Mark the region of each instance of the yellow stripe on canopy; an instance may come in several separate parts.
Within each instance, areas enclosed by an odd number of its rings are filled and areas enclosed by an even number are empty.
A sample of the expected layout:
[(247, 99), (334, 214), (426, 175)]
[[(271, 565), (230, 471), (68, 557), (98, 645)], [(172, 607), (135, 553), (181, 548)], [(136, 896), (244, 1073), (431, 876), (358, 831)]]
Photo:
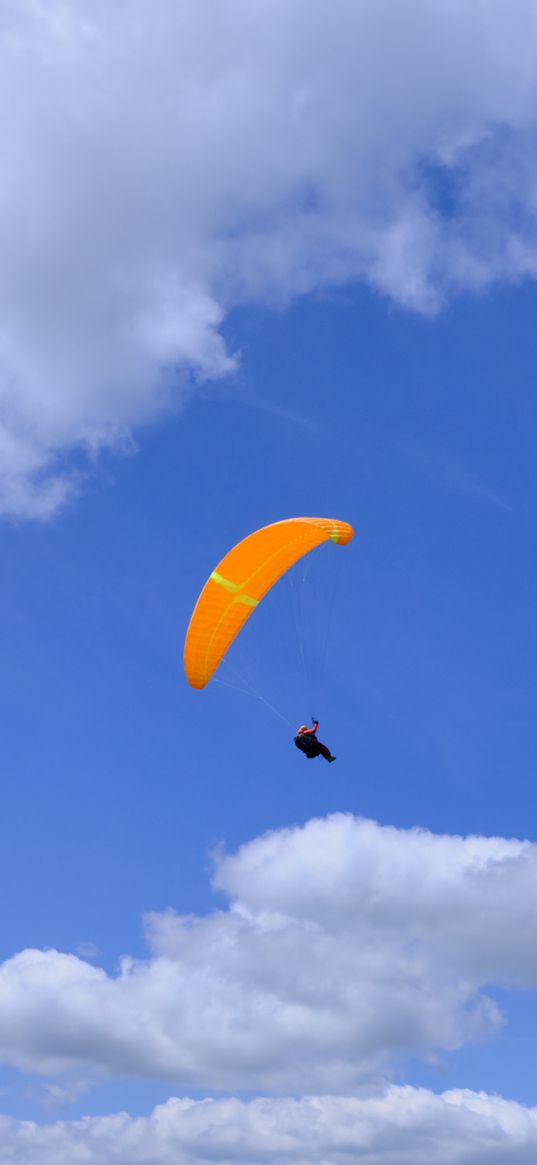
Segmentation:
[(207, 684), (234, 639), (255, 607), (277, 580), (296, 562), (308, 552), (327, 540), (341, 546), (346, 546), (353, 536), (353, 528), (347, 523), (325, 518), (291, 518), (259, 529), (237, 544), (220, 562), (207, 581), (200, 595), (191, 618), (185, 641), (184, 656), (185, 672), (190, 686), (200, 689)]

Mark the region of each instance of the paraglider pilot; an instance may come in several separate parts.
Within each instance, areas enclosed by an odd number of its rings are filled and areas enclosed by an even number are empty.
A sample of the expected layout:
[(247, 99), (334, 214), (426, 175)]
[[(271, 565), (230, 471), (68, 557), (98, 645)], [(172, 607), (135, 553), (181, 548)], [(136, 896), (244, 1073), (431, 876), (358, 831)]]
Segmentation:
[(312, 718), (313, 727), (309, 729), (304, 725), (300, 726), (294, 738), (294, 742), (297, 748), (305, 754), (308, 759), (313, 759), (321, 754), (330, 764), (337, 758), (332, 755), (330, 749), (325, 745), (318, 741), (316, 734), (318, 727), (318, 719)]

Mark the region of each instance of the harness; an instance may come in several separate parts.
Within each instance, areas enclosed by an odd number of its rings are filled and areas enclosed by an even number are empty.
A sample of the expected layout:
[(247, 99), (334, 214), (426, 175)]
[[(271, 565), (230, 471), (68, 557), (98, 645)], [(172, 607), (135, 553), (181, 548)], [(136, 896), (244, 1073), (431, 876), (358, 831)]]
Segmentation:
[(320, 747), (317, 738), (314, 734), (297, 734), (294, 738), (294, 742), (297, 748), (305, 754), (308, 759), (312, 759), (316, 757), (320, 754)]

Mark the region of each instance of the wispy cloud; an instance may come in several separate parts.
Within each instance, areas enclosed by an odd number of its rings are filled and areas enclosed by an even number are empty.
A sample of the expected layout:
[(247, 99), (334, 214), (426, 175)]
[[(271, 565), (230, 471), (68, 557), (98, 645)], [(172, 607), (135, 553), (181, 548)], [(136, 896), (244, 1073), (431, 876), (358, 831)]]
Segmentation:
[(477, 474), (464, 467), (455, 458), (436, 447), (426, 446), (412, 437), (391, 430), (383, 432), (381, 439), (393, 449), (413, 463), (419, 471), (436, 484), (444, 485), (447, 489), (477, 497), (508, 512), (512, 512), (512, 508), (500, 495), (481, 480)]

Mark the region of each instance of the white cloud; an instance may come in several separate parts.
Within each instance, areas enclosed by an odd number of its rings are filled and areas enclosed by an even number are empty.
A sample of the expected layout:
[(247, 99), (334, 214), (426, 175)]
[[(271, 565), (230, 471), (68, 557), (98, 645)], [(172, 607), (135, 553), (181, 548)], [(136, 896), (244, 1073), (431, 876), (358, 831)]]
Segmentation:
[(537, 10), (530, 0), (362, 0), (339, 0), (328, 9), (323, 0), (225, 0), (160, 0), (157, 7), (149, 0), (1, 0), (0, 94), (0, 512), (46, 518), (79, 489), (83, 477), (65, 461), (66, 450), (90, 453), (130, 442), (131, 429), (180, 402), (197, 378), (221, 377), (235, 365), (219, 326), (231, 306), (254, 301), (284, 303), (295, 295), (360, 278), (409, 308), (429, 312), (460, 288), (480, 289), (494, 281), (536, 276), (537, 124)]
[(99, 950), (95, 943), (87, 940), (83, 940), (78, 942), (75, 949), (76, 954), (80, 956), (83, 959), (91, 961), (96, 959), (99, 954)]
[(144, 1165), (230, 1165), (239, 1161), (254, 1165), (468, 1165), (533, 1165), (537, 1154), (537, 1110), (495, 1097), (464, 1091), (451, 1091), (438, 1096), (423, 1089), (392, 1087), (378, 1095), (361, 1098), (313, 1097), (301, 1099), (258, 1099), (248, 1102), (235, 1099), (198, 1101), (173, 1099), (155, 1109), (149, 1117), (131, 1118), (126, 1113), (43, 1126), (0, 1117), (1, 1159), (21, 1165)]
[(409, 1055), (426, 1057), (493, 1034), (501, 1021), (496, 1005), (484, 990), (492, 985), (537, 987), (537, 845), (494, 838), (436, 836), (425, 831), (389, 828), (343, 814), (258, 838), (231, 856), (218, 857), (214, 883), (233, 899), (229, 907), (203, 917), (180, 917), (171, 912), (149, 916), (147, 923), (152, 955), (143, 961), (124, 960), (116, 978), (75, 956), (54, 951), (25, 950), (0, 966), (0, 1058), (7, 1064), (48, 1075), (96, 1072), (173, 1080), (182, 1087), (273, 1092), (344, 1092), (378, 1079)]

